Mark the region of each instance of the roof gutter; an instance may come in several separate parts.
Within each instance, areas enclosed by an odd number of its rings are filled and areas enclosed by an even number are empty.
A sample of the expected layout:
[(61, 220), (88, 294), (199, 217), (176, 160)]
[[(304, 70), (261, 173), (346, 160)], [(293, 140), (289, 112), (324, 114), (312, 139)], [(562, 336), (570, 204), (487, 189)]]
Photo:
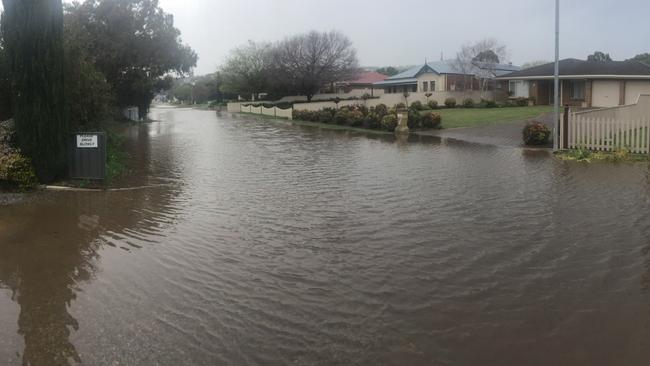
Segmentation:
[[(560, 75), (559, 78), (562, 79), (623, 79), (627, 80), (631, 79), (633, 80), (635, 79), (650, 80), (650, 75)], [(506, 76), (496, 77), (495, 80), (550, 80), (554, 79), (554, 76), (520, 76), (508, 77)]]

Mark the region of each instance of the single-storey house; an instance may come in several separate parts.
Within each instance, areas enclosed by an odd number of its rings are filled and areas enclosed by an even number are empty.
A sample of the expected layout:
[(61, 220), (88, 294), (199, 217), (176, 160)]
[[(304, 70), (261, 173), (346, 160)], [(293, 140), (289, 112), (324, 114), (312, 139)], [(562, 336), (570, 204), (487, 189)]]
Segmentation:
[(343, 93), (368, 94), (374, 97), (374, 83), (385, 80), (388, 76), (383, 74), (372, 71), (366, 71), (360, 73), (356, 79), (337, 83), (335, 86), (337, 93)]
[[(611, 107), (636, 103), (640, 94), (650, 94), (650, 66), (640, 62), (631, 60), (625, 61), (586, 61), (575, 59), (564, 59), (559, 62), (560, 94), (561, 104), (586, 108), (597, 107)], [(509, 96), (517, 98), (521, 97), (531, 98), (539, 105), (550, 104), (554, 103), (554, 62), (514, 72), (496, 78), (508, 83)]]
[[(486, 65), (488, 64), (478, 62), (473, 64), (469, 73), (460, 72), (454, 60), (443, 60), (445, 61), (428, 62), (421, 66), (416, 66), (382, 81), (374, 82), (375, 88), (383, 88), (386, 93), (398, 93), (411, 92), (416, 93), (457, 91), (474, 90), (481, 90), (481, 80), (493, 78), (500, 75), (506, 74), (519, 69), (518, 67), (508, 64)], [(489, 83), (489, 89), (493, 88), (493, 83)]]

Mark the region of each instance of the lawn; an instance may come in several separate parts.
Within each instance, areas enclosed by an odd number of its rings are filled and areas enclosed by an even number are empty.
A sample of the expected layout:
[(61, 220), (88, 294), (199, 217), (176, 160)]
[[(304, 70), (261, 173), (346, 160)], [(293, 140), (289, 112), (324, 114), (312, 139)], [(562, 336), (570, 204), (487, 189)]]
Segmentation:
[[(492, 108), (466, 108), (444, 109), (434, 110), (441, 115), (443, 128), (477, 127), (486, 125), (497, 124), (520, 121), (537, 117), (545, 113), (549, 113), (553, 111), (553, 106), (532, 106), (528, 107), (514, 107)], [(423, 113), (431, 111), (423, 111)]]

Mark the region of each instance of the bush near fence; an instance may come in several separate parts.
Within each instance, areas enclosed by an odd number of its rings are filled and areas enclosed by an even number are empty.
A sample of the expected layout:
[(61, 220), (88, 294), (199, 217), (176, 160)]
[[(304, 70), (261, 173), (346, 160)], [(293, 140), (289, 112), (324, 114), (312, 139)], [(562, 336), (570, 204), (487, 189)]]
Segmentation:
[[(357, 106), (343, 107), (338, 109), (326, 108), (316, 111), (294, 109), (293, 114), (293, 119), (307, 121), (341, 125), (377, 130), (385, 130), (391, 132), (395, 129), (397, 122), (397, 113), (395, 108), (389, 108), (385, 105), (381, 104), (374, 107)], [(441, 128), (441, 118), (440, 114), (432, 112), (421, 114), (415, 106), (408, 109), (408, 125), (410, 129), (428, 129)], [(393, 119), (395, 123), (393, 127)]]

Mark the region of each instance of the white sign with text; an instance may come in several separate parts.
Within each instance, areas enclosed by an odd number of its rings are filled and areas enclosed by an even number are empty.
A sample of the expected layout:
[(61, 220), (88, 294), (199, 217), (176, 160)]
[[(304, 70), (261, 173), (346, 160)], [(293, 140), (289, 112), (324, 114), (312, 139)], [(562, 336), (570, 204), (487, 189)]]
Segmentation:
[(78, 135), (76, 136), (77, 140), (77, 148), (98, 148), (98, 136), (96, 135)]

